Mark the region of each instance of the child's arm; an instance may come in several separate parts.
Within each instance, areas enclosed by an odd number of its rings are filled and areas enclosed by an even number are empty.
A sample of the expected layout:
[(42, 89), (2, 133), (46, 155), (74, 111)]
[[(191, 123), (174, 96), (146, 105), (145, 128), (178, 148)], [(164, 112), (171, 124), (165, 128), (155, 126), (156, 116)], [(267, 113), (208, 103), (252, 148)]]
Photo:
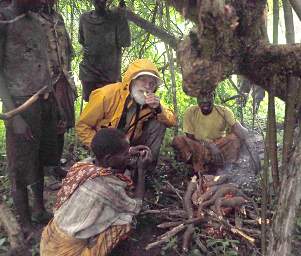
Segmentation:
[(138, 169), (138, 180), (135, 192), (135, 197), (136, 199), (140, 199), (142, 200), (144, 195), (145, 189), (145, 172), (147, 168), (147, 165), (152, 162), (152, 157), (151, 150), (146, 146), (138, 146), (139, 148), (139, 156), (137, 165)]

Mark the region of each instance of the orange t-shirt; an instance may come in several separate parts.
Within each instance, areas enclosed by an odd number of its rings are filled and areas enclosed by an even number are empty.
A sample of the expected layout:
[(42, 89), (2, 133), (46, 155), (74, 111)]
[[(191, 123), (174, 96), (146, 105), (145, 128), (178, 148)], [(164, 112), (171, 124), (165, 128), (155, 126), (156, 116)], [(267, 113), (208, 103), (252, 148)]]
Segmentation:
[(184, 114), (183, 127), (183, 132), (194, 135), (196, 139), (210, 141), (220, 138), (225, 136), (226, 134), (232, 127), (236, 122), (233, 112), (229, 108), (222, 106), (214, 105), (212, 112), (208, 115), (204, 115), (200, 110), (199, 106), (193, 106), (187, 109)]

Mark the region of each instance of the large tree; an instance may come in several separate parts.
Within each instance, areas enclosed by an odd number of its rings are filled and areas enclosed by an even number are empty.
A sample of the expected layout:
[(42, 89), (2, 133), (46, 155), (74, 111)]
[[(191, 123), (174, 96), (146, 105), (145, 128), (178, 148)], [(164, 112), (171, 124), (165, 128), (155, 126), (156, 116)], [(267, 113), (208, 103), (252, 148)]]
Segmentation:
[[(287, 102), (287, 125), (292, 126), (294, 122), (293, 113), (298, 106), (301, 98), (301, 91), (297, 82), (293, 88), (291, 84), (291, 77), (301, 77), (301, 44), (275, 45), (268, 43), (266, 32), (266, 0), (167, 0), (166, 2), (177, 10), (186, 18), (194, 23), (195, 27), (184, 40), (177, 40), (170, 34), (129, 12), (128, 13), (129, 18), (138, 25), (161, 38), (165, 42), (170, 44), (177, 52), (177, 59), (182, 71), (183, 81), (183, 89), (189, 96), (196, 96), (201, 91), (212, 91), (217, 87), (218, 83), (234, 74), (245, 76), (250, 81), (259, 85), (272, 94)], [(296, 209), (300, 201), (301, 176), (300, 165), (300, 152), (301, 142), (300, 135), (295, 139), (296, 145), (295, 153), (290, 152), (290, 157), (283, 174), (278, 206), (270, 236), (270, 245), (268, 255), (290, 255), (290, 249), (291, 237)], [(300, 0), (290, 0), (298, 14), (300, 10)]]

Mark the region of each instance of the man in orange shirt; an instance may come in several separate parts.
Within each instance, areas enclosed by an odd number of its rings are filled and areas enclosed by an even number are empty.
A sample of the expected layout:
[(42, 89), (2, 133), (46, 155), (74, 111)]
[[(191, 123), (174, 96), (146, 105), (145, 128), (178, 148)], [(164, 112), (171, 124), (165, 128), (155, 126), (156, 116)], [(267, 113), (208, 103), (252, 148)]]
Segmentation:
[(183, 126), (183, 130), (186, 136), (179, 136), (175, 137), (172, 144), (175, 149), (178, 150), (182, 160), (187, 162), (193, 160), (193, 167), (196, 172), (200, 171), (202, 172), (207, 171), (208, 167), (223, 167), (225, 163), (235, 162), (239, 155), (239, 150), (242, 142), (246, 143), (248, 132), (235, 118), (233, 112), (226, 107), (214, 104), (215, 92), (201, 92), (197, 99), (199, 105), (188, 108), (184, 114)]

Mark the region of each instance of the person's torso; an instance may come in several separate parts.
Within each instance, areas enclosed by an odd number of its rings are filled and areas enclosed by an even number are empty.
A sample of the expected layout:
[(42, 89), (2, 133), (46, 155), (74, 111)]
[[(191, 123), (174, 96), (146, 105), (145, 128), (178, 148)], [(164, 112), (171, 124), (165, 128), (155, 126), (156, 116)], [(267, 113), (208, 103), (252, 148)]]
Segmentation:
[(120, 80), (121, 58), (121, 50), (117, 43), (117, 23), (113, 16), (110, 14), (106, 17), (94, 17), (91, 12), (83, 14), (81, 19), (84, 41), (84, 54), (82, 63), (80, 65), (80, 76), (81, 80), (91, 81), (106, 82), (112, 83)]
[[(45, 49), (48, 47), (46, 34), (43, 30), (42, 26), (35, 16), (36, 14), (30, 12), (15, 22), (7, 24), (6, 29), (6, 39), (4, 48), (3, 71), (8, 88), (12, 96), (27, 96), (32, 95), (44, 86), (50, 86), (50, 76), (47, 62), (47, 58)], [(10, 19), (15, 18), (11, 11), (7, 8), (4, 15), (6, 18)]]
[(131, 208), (136, 205), (136, 201), (128, 196), (125, 190), (127, 183), (109, 173), (105, 173), (97, 175), (101, 169), (91, 164), (82, 162), (74, 165), (70, 170), (66, 178), (63, 182), (62, 187), (58, 194), (58, 199), (60, 203), (55, 212), (54, 220), (59, 227), (69, 235), (78, 238), (85, 239), (93, 236), (103, 231), (114, 222), (116, 224), (124, 224), (131, 223), (132, 215), (127, 213)]
[[(93, 93), (106, 96), (103, 100), (103, 117), (97, 120), (95, 129), (97, 131), (103, 128), (117, 128), (122, 130), (126, 133), (128, 138), (133, 137), (131, 138), (135, 139), (139, 138), (142, 132), (143, 124), (148, 118), (153, 118), (153, 113), (150, 108), (146, 107), (136, 111), (136, 104), (131, 104), (133, 103), (128, 91), (121, 83), (115, 83), (96, 90)], [(123, 117), (125, 119), (122, 121)], [(123, 122), (123, 124), (120, 123)]]
[(71, 72), (71, 54), (72, 52), (68, 34), (67, 33), (64, 22), (62, 18), (59, 14), (55, 12), (51, 14), (40, 13), (38, 17), (42, 25), (46, 32), (48, 41), (48, 47), (47, 51), (48, 61), (49, 70), (50, 70), (52, 84), (55, 85), (59, 79), (63, 74), (66, 78), (66, 80), (72, 88), (75, 88), (74, 80), (73, 80)]
[(209, 141), (212, 141), (221, 137), (223, 137), (226, 135), (227, 123), (224, 115), (224, 117), (223, 118), (224, 111), (225, 111), (223, 107), (214, 105), (212, 112), (208, 115), (204, 115), (201, 111), (198, 106), (193, 107), (193, 109), (191, 117), (193, 121), (194, 129), (195, 133), (194, 136), (198, 139)]

